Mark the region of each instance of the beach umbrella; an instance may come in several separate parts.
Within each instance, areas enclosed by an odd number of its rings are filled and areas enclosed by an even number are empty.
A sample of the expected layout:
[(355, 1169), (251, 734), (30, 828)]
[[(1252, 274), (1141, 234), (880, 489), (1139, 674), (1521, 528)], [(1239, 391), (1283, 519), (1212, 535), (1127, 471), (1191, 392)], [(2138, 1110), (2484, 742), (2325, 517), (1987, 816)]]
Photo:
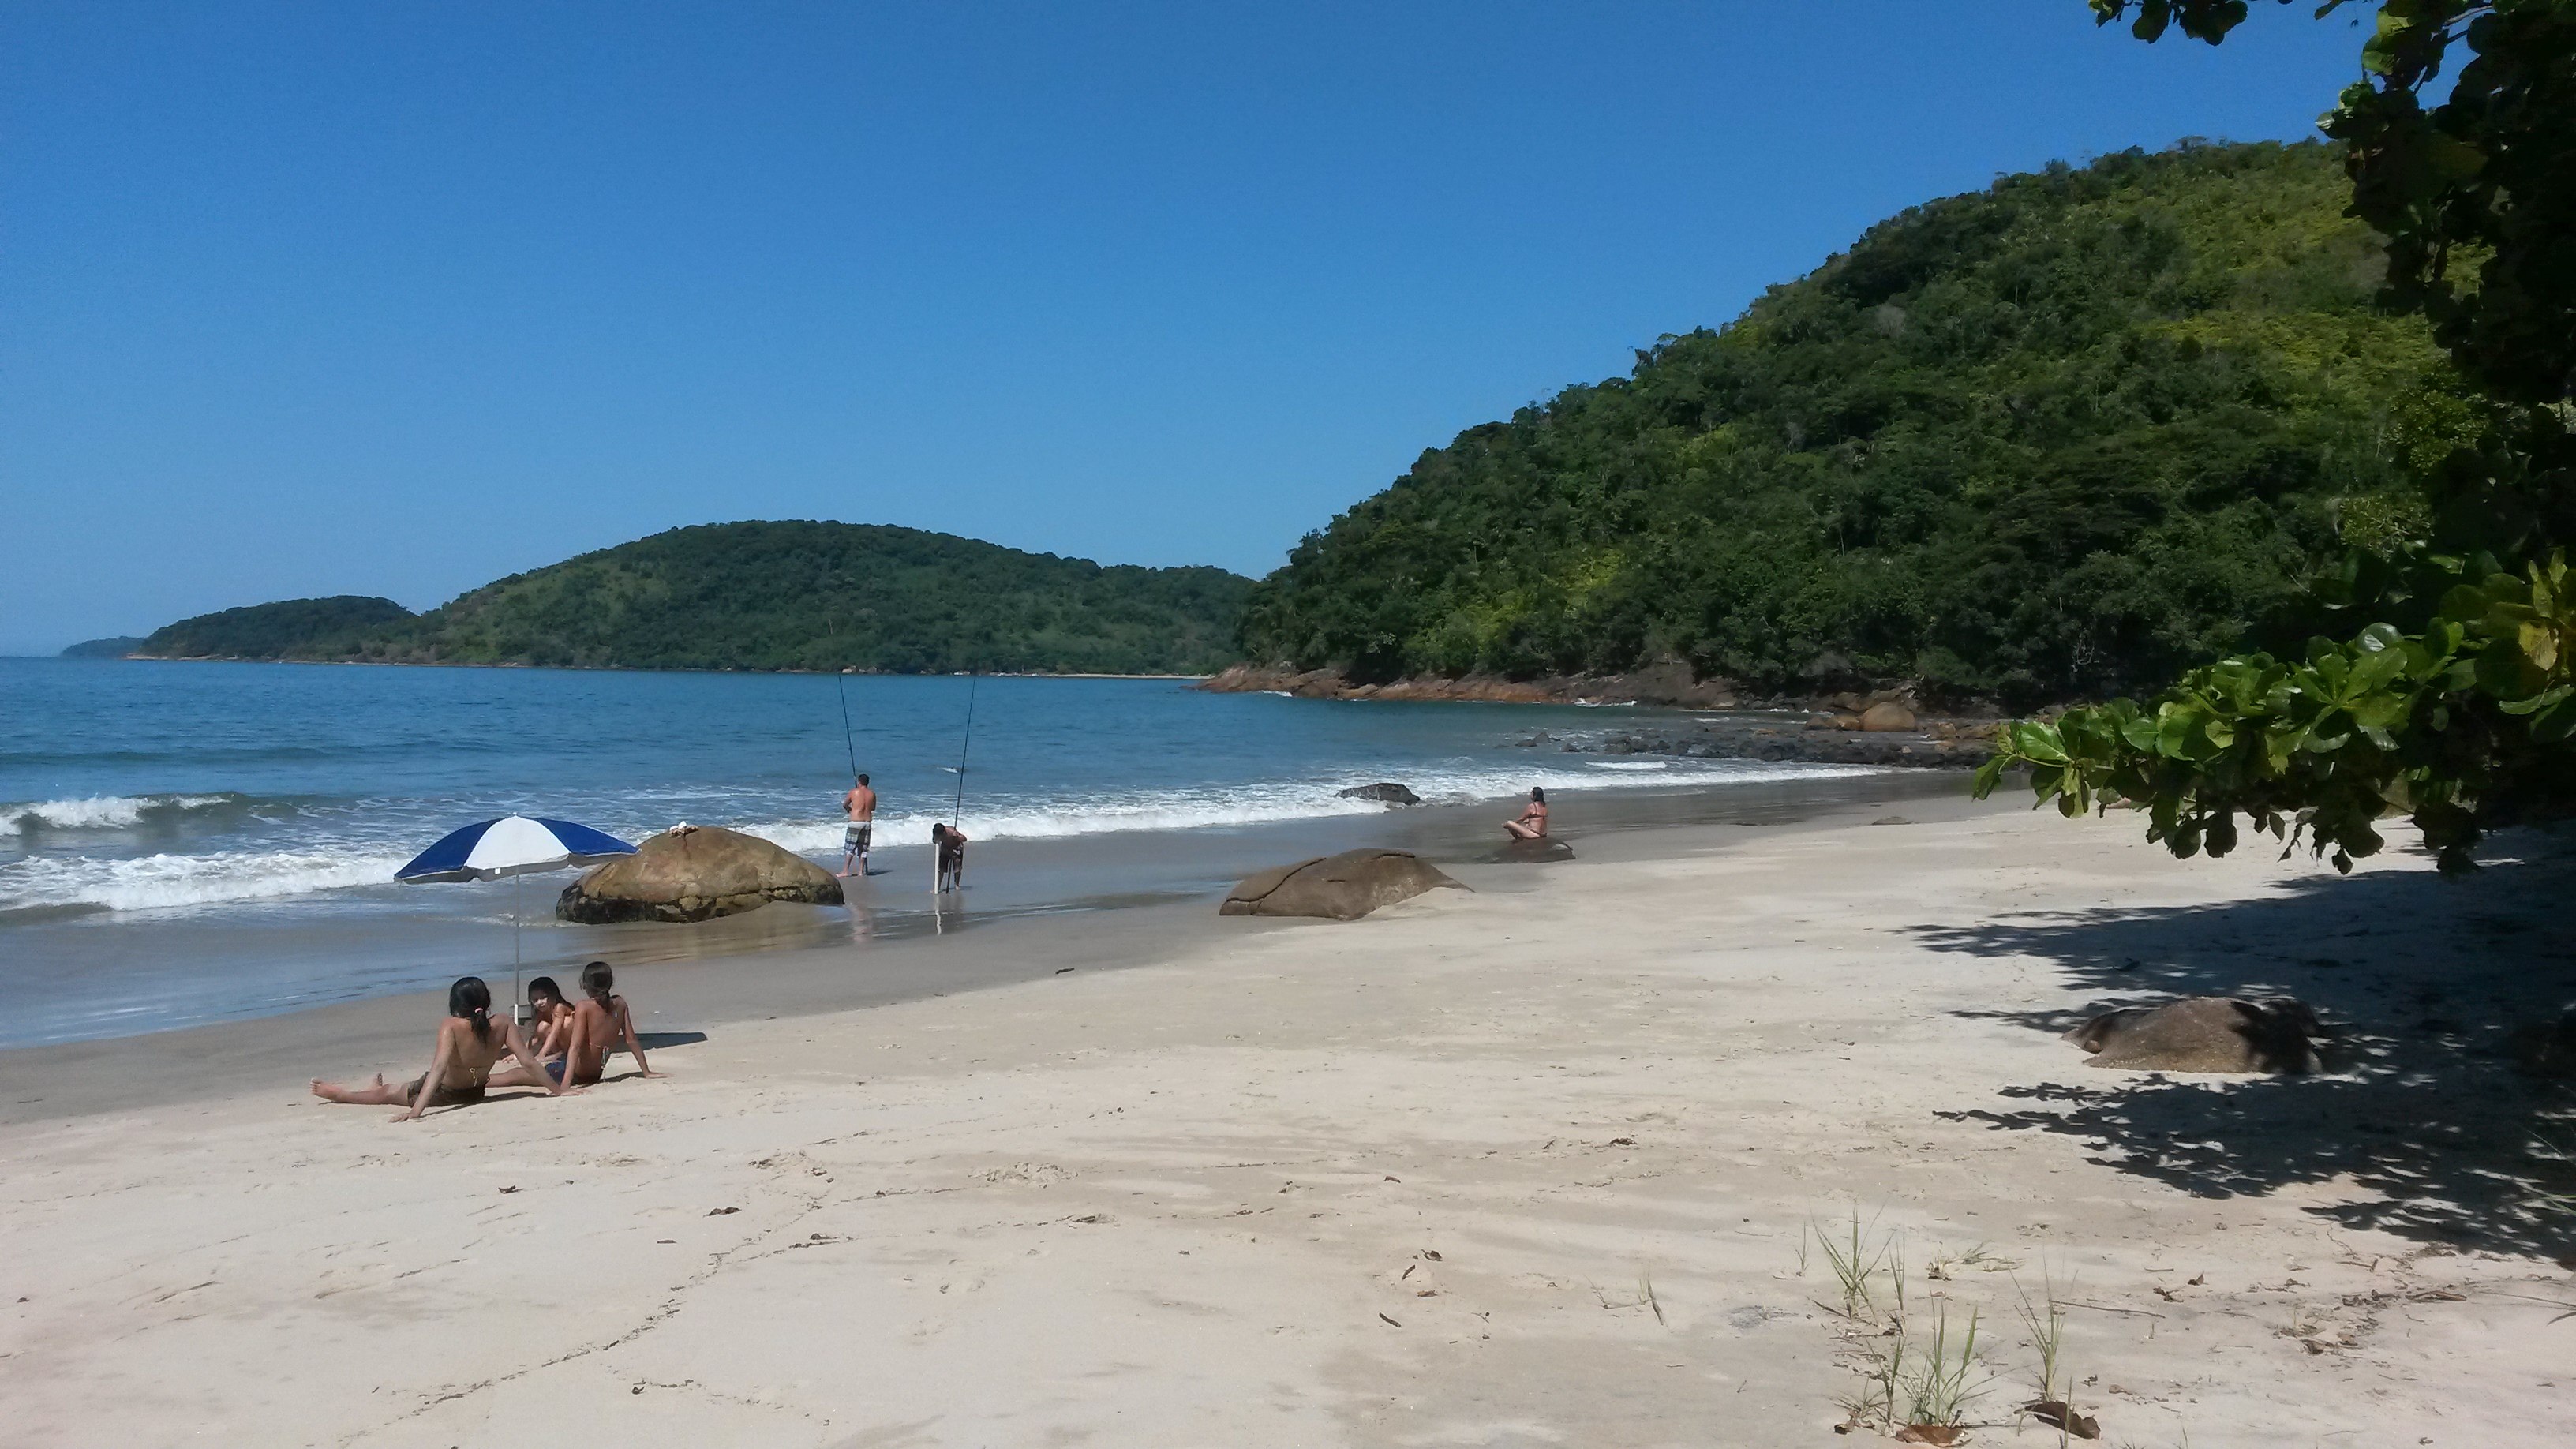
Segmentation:
[[(407, 883), (487, 880), (599, 863), (619, 856), (635, 854), (637, 848), (593, 828), (566, 821), (513, 814), (463, 827), (440, 839), (395, 873), (395, 880)], [(520, 893), (514, 884), (513, 903), (514, 1008), (520, 997)]]

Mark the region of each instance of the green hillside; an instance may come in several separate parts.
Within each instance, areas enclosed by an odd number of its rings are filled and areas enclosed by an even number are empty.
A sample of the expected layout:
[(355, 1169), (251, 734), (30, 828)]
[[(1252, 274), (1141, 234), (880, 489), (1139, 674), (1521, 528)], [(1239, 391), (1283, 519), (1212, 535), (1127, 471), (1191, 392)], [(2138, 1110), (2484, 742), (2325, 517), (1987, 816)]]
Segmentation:
[[(230, 652), (246, 657), (652, 668), (809, 669), (848, 667), (894, 672), (1207, 673), (1232, 659), (1230, 631), (1249, 581), (1215, 568), (1111, 567), (912, 529), (819, 522), (744, 522), (677, 529), (495, 582), (429, 612), (355, 634), (333, 633)], [(204, 620), (153, 635), (157, 643)]]
[(130, 636), (112, 636), (78, 642), (61, 650), (58, 657), (69, 659), (121, 659), (142, 647), (145, 640)]
[(336, 596), (327, 598), (290, 600), (231, 609), (187, 619), (158, 629), (131, 651), (140, 655), (170, 658), (340, 658), (359, 651), (364, 641), (413, 622), (411, 611), (388, 599), (362, 596)]
[(1937, 694), (1998, 696), (2014, 704), (2154, 686), (2221, 650), (2292, 595), (2295, 578), (2345, 531), (2385, 530), (2409, 519), (2396, 460), (2460, 413), (2423, 324), (2368, 306), (2382, 264), (2369, 232), (2341, 215), (2350, 188), (2327, 147), (2264, 144), (2134, 152), (2013, 178), (1891, 218), (1803, 280), (1772, 288), (1729, 327), (1662, 339), (1631, 372), (1469, 430), (1306, 540), (1250, 596), (1240, 638), (1253, 662), (1336, 669), (1365, 682), (1419, 674), (1616, 672), (1671, 657), (1711, 674), (1782, 688), (1851, 673), (1920, 679)]

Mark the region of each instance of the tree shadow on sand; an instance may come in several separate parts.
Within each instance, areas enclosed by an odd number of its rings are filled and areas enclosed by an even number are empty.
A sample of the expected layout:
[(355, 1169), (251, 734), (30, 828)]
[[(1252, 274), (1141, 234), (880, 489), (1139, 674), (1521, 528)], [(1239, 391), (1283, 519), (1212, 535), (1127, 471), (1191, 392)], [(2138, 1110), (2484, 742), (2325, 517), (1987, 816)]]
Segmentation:
[(2507, 1040), (2517, 1027), (2555, 1021), (2576, 988), (2576, 936), (2565, 929), (2566, 904), (2576, 897), (2576, 851), (2537, 835), (2509, 842), (2523, 853), (2454, 884), (2425, 871), (2389, 870), (2299, 880), (2262, 897), (2211, 905), (2020, 913), (1969, 926), (1915, 928), (1931, 949), (2054, 962), (2070, 987), (2093, 998), (2082, 1011), (1959, 1012), (2060, 1033), (2098, 1010), (2194, 995), (2294, 995), (2313, 1006), (2335, 1036), (2326, 1074), (2312, 1077), (2177, 1077), (2090, 1069), (2070, 1043), (2063, 1079), (2002, 1091), (2019, 1106), (1944, 1116), (2084, 1138), (2096, 1161), (2210, 1198), (2267, 1194), (2297, 1183), (2320, 1187), (2310, 1213), (2436, 1245), (2562, 1258), (2576, 1250), (2576, 1089), (2521, 1073)]

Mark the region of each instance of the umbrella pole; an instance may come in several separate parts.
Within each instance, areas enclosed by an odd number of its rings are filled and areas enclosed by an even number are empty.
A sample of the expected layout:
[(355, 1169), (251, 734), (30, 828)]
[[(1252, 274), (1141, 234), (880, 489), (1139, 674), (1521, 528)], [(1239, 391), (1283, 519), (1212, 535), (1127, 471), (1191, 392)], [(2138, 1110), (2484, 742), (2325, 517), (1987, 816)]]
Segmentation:
[(522, 913), (523, 887), (521, 876), (513, 875), (513, 943), (514, 965), (513, 1000), (513, 1020), (517, 1021), (519, 1004), (524, 999), (520, 983), (522, 971), (520, 939), (520, 925)]

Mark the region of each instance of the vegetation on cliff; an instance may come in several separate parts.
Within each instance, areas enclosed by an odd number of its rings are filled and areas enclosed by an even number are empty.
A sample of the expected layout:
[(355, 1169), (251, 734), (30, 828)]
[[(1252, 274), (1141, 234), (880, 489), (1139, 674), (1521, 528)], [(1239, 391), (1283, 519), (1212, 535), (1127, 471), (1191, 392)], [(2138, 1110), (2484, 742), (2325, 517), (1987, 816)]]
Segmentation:
[[(2388, 236), (2385, 308), (2429, 323), (2456, 374), (2475, 387), (2448, 402), (2457, 420), (2424, 444), (2405, 448), (2420, 528), (2362, 539), (2312, 592), (2314, 632), (2295, 650), (2234, 655), (2190, 672), (2141, 706), (2125, 698), (2048, 722), (2015, 722), (1978, 788), (1986, 792), (2009, 766), (2028, 766), (2035, 791), (2070, 814), (2121, 803), (2143, 806), (2151, 836), (2182, 856), (2230, 853), (2240, 825), (2327, 853), (2340, 869), (2382, 848), (2381, 820), (2405, 812), (2449, 873), (2470, 869), (2472, 848), (2494, 827), (2576, 814), (2576, 583), (2565, 557), (2576, 536), (2576, 0), (2386, 0), (2361, 50), (2362, 79), (2347, 87), (2322, 128), (2339, 145), (2353, 212)], [(2171, 28), (2216, 45), (2250, 14), (2241, 0), (2090, 0), (2102, 23), (2134, 16), (2133, 33), (2151, 42)], [(2446, 97), (2434, 82), (2456, 67)]]
[(347, 657), (360, 651), (367, 641), (410, 625), (416, 616), (390, 599), (362, 596), (335, 596), (326, 598), (288, 600), (224, 610), (169, 624), (149, 635), (132, 652), (150, 657), (267, 659)]
[[(1249, 581), (1219, 569), (1112, 567), (913, 529), (823, 522), (743, 522), (676, 529), (489, 584), (415, 618), (383, 600), (369, 601), (397, 613), (368, 628), (215, 632), (195, 627), (242, 616), (280, 625), (305, 603), (258, 606), (172, 626), (153, 636), (144, 653), (395, 662), (669, 668), (1152, 673), (1208, 673), (1231, 660), (1231, 628)], [(221, 637), (242, 647), (163, 647)]]
[(2341, 215), (2349, 188), (2326, 145), (2192, 145), (1999, 179), (1989, 191), (1933, 201), (1879, 225), (1807, 278), (1772, 289), (1727, 328), (1661, 339), (1627, 377), (1576, 387), (1424, 454), (1407, 475), (1309, 537), (1251, 594), (1240, 636), (1251, 659), (1379, 681), (1406, 675), (1619, 673), (1666, 658), (1762, 687), (1791, 687), (1838, 673), (1917, 678), (1935, 692), (2025, 703), (2159, 685), (2223, 649), (2295, 596), (2298, 579), (2345, 537), (2403, 534), (2421, 510), (2403, 483), (2408, 458), (2442, 453), (2474, 421), (2422, 318), (2389, 316), (2370, 307), (2385, 261), (2370, 229)]
[(133, 653), (145, 643), (143, 639), (131, 636), (112, 636), (104, 638), (85, 640), (66, 647), (60, 651), (58, 657), (69, 659), (118, 659)]

